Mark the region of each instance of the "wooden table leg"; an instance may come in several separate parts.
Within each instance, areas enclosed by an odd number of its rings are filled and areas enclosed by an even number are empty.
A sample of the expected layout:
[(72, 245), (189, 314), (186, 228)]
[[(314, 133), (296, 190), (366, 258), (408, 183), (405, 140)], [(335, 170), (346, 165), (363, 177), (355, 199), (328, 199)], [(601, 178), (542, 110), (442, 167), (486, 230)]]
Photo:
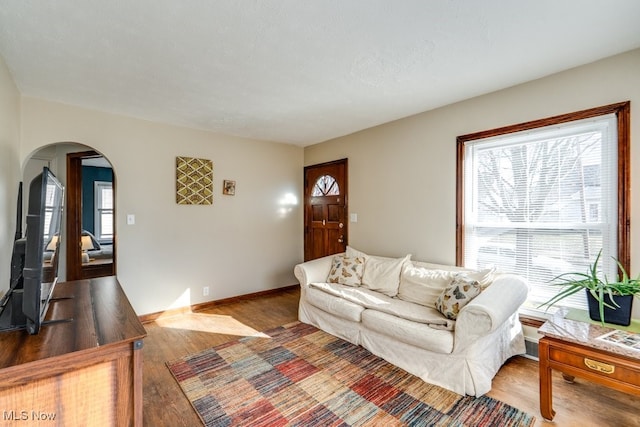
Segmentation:
[(552, 407), (552, 371), (549, 365), (549, 344), (542, 338), (539, 342), (539, 377), (540, 399), (540, 412), (543, 417), (548, 420), (552, 420), (555, 416), (555, 412)]

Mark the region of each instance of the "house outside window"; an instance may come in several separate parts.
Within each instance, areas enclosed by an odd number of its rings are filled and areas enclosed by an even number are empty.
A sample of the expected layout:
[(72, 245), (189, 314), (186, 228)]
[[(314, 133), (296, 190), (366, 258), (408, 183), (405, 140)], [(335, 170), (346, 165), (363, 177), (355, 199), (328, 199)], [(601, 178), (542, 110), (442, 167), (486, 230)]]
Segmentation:
[[(628, 116), (628, 110), (611, 109), (601, 114), (603, 107), (584, 118), (585, 112), (575, 113), (576, 121), (571, 115), (466, 136), (458, 137), (458, 263), (467, 267), (484, 268), (492, 266), (502, 271), (521, 275), (529, 281), (531, 291), (522, 311), (534, 317), (545, 317), (544, 308), (537, 308), (554, 295), (560, 287), (550, 285), (558, 275), (569, 272), (585, 272), (601, 251), (601, 274), (615, 279), (617, 267), (613, 257), (628, 261), (628, 224), (627, 191), (619, 191), (628, 181), (628, 132), (618, 124)], [(562, 301), (562, 305), (586, 309), (586, 295), (580, 293)]]
[(111, 242), (113, 239), (113, 189), (112, 182), (98, 181), (94, 181), (95, 209), (95, 226), (96, 238), (101, 242)]

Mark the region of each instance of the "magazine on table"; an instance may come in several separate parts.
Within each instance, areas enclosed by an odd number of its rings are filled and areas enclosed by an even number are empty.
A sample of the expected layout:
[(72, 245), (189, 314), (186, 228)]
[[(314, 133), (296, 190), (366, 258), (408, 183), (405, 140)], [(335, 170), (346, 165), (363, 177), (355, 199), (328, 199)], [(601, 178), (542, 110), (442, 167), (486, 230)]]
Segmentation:
[(640, 352), (640, 333), (635, 333), (622, 330), (615, 330), (611, 331), (596, 338), (603, 341), (604, 341), (627, 348), (636, 350)]

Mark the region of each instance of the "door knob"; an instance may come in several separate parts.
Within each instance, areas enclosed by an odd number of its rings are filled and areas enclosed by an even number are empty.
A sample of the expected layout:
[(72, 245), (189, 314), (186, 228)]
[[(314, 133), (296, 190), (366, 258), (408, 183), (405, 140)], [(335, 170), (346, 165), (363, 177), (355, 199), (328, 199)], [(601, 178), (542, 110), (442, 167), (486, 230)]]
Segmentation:
[(344, 239), (344, 236), (342, 235), (338, 238), (338, 242), (341, 243), (343, 243)]

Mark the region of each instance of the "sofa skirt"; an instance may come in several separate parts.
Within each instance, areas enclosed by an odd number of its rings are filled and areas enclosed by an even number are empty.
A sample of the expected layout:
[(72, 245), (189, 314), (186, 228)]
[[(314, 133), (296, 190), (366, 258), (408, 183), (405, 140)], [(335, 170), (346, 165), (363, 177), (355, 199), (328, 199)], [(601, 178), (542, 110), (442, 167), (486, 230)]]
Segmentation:
[(361, 345), (372, 353), (399, 367), (429, 383), (437, 385), (462, 395), (473, 395), (478, 397), (488, 392), (491, 388), (492, 380), (502, 365), (511, 357), (525, 352), (522, 328), (516, 313), (506, 322), (490, 334), (479, 339), (462, 351), (455, 351), (451, 353), (437, 353), (393, 339), (385, 334), (365, 328), (361, 323), (339, 318), (301, 300), (299, 307), (299, 321), (313, 325), (331, 334), (357, 345)]

